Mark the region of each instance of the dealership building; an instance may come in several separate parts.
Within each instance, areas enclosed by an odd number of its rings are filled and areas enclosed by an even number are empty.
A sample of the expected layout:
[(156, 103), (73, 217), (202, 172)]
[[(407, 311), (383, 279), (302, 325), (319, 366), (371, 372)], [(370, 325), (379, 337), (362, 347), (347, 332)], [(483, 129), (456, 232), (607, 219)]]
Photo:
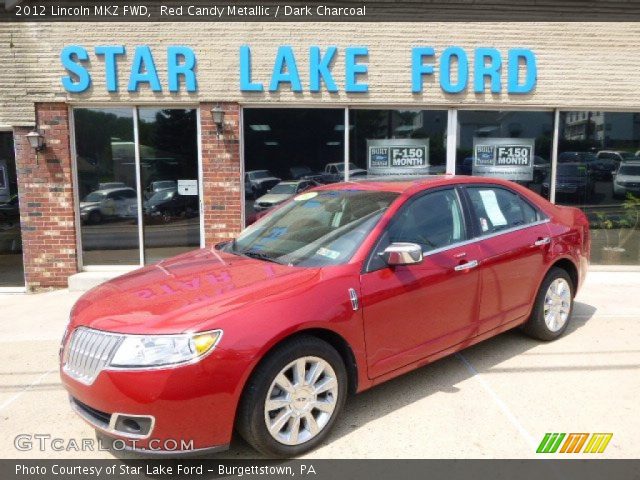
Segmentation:
[(208, 247), (234, 236), (269, 205), (264, 196), (279, 192), (281, 200), (314, 184), (373, 175), (457, 174), (504, 177), (519, 182), (555, 203), (582, 207), (590, 219), (593, 235), (592, 263), (604, 269), (637, 269), (640, 264), (640, 106), (640, 24), (595, 22), (289, 23), (228, 22), (36, 23), (0, 22), (0, 292), (57, 287), (84, 288), (109, 277), (199, 247)]

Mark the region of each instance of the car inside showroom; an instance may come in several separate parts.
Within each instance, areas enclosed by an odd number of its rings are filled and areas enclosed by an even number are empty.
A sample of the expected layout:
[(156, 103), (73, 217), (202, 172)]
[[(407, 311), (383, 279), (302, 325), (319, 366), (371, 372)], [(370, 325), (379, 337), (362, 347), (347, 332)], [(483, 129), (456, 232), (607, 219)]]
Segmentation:
[(311, 475), (330, 478), (413, 478), (427, 471), (444, 478), (558, 475), (564, 478), (633, 478), (638, 472), (640, 368), (640, 156), (640, 2), (573, 0), (552, 2), (466, 1), (226, 2), (100, 2), (3, 0), (0, 7), (0, 308), (4, 314), (0, 326), (0, 411), (5, 434), (0, 442), (0, 478), (179, 476), (183, 478)]

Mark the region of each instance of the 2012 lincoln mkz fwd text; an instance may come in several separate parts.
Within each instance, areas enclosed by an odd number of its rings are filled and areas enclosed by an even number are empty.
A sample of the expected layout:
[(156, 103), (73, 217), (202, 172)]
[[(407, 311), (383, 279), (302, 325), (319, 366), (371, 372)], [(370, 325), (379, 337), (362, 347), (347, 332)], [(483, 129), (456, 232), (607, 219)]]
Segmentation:
[(74, 307), (61, 347), (61, 376), (75, 411), (105, 436), (134, 442), (137, 450), (168, 440), (189, 442), (194, 449), (223, 449), (229, 446), (234, 428), (253, 447), (270, 456), (293, 456), (314, 448), (327, 437), (349, 394), (361, 391), (514, 327), (542, 340), (554, 340), (567, 329), (575, 293), (584, 281), (589, 259), (590, 239), (587, 219), (579, 209), (553, 205), (520, 185), (502, 180), (475, 177), (441, 176), (409, 180), (368, 180), (327, 185), (298, 194), (242, 232), (235, 240), (161, 261), (98, 286), (80, 298)]

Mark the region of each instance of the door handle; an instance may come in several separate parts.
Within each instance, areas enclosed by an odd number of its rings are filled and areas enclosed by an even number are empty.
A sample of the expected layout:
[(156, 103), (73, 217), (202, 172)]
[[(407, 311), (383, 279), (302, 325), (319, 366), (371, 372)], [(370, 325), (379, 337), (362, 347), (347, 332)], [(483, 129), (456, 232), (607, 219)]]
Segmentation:
[(543, 237), (545, 238), (540, 238), (534, 242), (534, 246), (540, 246), (545, 245), (550, 243), (551, 241), (550, 237)]
[(455, 272), (456, 271), (463, 271), (472, 269), (477, 267), (478, 266), (478, 262), (477, 260), (473, 260), (461, 264), (454, 267)]

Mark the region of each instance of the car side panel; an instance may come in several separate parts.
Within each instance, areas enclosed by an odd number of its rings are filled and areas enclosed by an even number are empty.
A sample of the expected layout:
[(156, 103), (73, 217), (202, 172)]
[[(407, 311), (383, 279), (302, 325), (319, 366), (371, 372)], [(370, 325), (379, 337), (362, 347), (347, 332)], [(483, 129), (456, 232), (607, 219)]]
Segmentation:
[(481, 274), (481, 299), (479, 307), (479, 334), (488, 331), (502, 324), (523, 318), (529, 313), (539, 285), (539, 280), (546, 269), (546, 254), (550, 244), (535, 245), (536, 241), (550, 237), (548, 223), (546, 222), (480, 240), (481, 256), (480, 270)]

